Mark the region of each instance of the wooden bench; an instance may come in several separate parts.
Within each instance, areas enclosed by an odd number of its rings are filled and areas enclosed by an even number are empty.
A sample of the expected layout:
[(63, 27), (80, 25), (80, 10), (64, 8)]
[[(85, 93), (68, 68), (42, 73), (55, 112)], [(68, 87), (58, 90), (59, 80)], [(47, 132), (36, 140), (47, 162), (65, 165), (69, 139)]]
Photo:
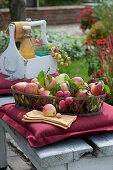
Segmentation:
[[(25, 155), (26, 155), (36, 168), (38, 170), (91, 170), (113, 170), (113, 132), (108, 133), (101, 135), (99, 135), (88, 137), (81, 139), (67, 139), (54, 143), (50, 145), (39, 148), (31, 148), (27, 140), (14, 129), (8, 125), (2, 120), (0, 120), (0, 168), (2, 169), (7, 167), (7, 161), (6, 142), (5, 131), (7, 131), (15, 141), (21, 149)], [(14, 100), (12, 96), (1, 95), (0, 100), (0, 105), (7, 103), (13, 102)]]

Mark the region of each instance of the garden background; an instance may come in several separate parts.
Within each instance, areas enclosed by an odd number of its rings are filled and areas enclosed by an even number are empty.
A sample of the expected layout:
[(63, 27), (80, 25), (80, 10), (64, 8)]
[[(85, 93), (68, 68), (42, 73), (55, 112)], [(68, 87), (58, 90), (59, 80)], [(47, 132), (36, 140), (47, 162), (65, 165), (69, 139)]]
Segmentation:
[[(45, 6), (50, 5), (48, 6), (57, 5), (82, 5), (83, 9), (79, 12), (79, 14), (78, 18), (74, 18), (78, 20), (78, 24), (75, 22), (73, 29), (76, 29), (76, 25), (80, 31), (80, 36), (78, 36), (74, 34), (68, 34), (67, 30), (63, 31), (54, 31), (48, 27), (47, 28), (47, 37), (49, 42), (54, 45), (58, 47), (68, 53), (68, 54), (71, 59), (71, 63), (66, 67), (60, 62), (58, 62), (59, 73), (67, 73), (70, 77), (71, 78), (75, 76), (79, 76), (83, 78), (85, 82), (89, 83), (92, 82), (99, 80), (103, 80), (103, 82), (111, 87), (112, 85), (111, 83), (113, 75), (112, 66), (113, 68), (113, 58), (112, 60), (113, 52), (112, 48), (113, 46), (113, 38), (112, 34), (113, 30), (113, 22), (112, 24), (113, 16), (113, 5), (111, 1), (92, 1), (93, 5), (91, 5), (91, 1), (85, 1), (64, 0), (60, 1), (58, 0), (54, 2), (50, 0), (46, 1), (42, 0), (44, 1), (36, 1), (39, 3), (34, 2), (34, 6), (36, 5), (41, 6)], [(5, 27), (1, 30), (0, 35), (0, 51), (2, 52), (6, 49), (8, 44), (9, 38), (5, 33), (5, 30), (7, 26), (6, 24)], [(9, 2), (11, 6), (11, 4), (11, 0), (10, 1), (6, 0), (1, 6), (2, 9), (8, 7), (9, 7)], [(111, 91), (111, 97), (108, 102), (112, 104), (113, 104), (112, 99), (112, 88)], [(34, 30), (34, 35), (36, 32), (36, 30)], [(27, 1), (27, 6), (29, 6), (28, 2)], [(13, 18), (11, 18), (11, 21), (13, 21)], [(56, 27), (59, 28), (59, 26)]]

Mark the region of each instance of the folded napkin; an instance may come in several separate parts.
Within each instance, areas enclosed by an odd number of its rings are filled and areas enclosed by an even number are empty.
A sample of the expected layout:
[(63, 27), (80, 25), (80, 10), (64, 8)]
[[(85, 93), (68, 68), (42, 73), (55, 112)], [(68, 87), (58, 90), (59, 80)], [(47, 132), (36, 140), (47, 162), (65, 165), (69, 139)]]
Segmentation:
[[(24, 40), (23, 39), (23, 26), (30, 26), (29, 22), (25, 21), (21, 21), (23, 22), (12, 22), (9, 24), (14, 24), (15, 26), (15, 42), (20, 41)], [(6, 33), (7, 34), (9, 35), (9, 28), (7, 28)]]
[(62, 114), (61, 118), (57, 118), (56, 116), (54, 117), (47, 117), (43, 115), (43, 112), (37, 110), (33, 110), (27, 113), (23, 116), (22, 121), (27, 122), (43, 122), (55, 125), (56, 126), (58, 126), (64, 129), (68, 129), (71, 125), (77, 118), (77, 116), (63, 115)]

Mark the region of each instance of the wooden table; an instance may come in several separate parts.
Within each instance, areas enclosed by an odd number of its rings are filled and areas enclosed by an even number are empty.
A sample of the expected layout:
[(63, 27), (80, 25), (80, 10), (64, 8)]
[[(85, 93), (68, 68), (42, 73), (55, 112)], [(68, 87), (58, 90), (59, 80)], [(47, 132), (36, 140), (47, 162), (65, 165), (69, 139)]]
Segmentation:
[[(7, 167), (7, 162), (6, 143), (5, 130), (8, 132), (18, 145), (24, 153), (26, 155), (36, 168), (38, 170), (113, 170), (113, 132), (107, 133), (106, 134), (93, 136), (80, 139), (66, 139), (47, 146), (39, 148), (31, 148), (27, 140), (22, 136), (14, 129), (8, 125), (2, 120), (0, 120), (0, 168), (4, 168)], [(13, 102), (14, 100), (12, 96), (10, 95), (1, 95), (0, 98), (0, 105), (7, 103)]]

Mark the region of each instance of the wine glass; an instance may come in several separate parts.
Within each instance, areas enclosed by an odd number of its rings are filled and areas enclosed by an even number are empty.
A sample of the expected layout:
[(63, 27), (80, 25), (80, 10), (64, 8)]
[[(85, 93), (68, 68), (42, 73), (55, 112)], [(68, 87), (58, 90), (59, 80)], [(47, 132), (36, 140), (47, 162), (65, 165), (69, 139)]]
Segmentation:
[(9, 56), (6, 57), (5, 55), (4, 60), (4, 64), (3, 62), (4, 66), (4, 67), (7, 73), (8, 72), (10, 76), (10, 77), (4, 79), (11, 81), (15, 80), (16, 78), (13, 77), (13, 74), (16, 72), (18, 63), (18, 57), (15, 56), (15, 58), (14, 56), (12, 60)]

